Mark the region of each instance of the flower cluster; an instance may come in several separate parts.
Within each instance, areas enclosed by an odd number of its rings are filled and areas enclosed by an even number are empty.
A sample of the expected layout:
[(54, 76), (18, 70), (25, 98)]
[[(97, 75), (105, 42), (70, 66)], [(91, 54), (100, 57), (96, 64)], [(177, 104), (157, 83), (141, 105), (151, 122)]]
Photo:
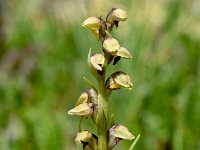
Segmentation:
[(129, 51), (125, 48), (121, 46), (117, 39), (113, 38), (110, 33), (115, 25), (117, 29), (119, 22), (123, 22), (127, 19), (127, 15), (126, 11), (118, 8), (113, 8), (107, 15), (105, 20), (100, 17), (90, 17), (85, 20), (82, 24), (82, 26), (88, 28), (102, 44), (102, 49), (101, 53), (93, 54), (89, 50), (88, 59), (88, 65), (91, 72), (96, 79), (98, 83), (98, 88), (90, 81), (87, 78), (86, 82), (87, 81), (91, 87), (82, 93), (78, 99), (75, 108), (68, 111), (68, 115), (74, 115), (81, 116), (81, 121), (84, 117), (88, 118), (92, 118), (97, 127), (98, 132), (98, 136), (86, 130), (81, 130), (77, 133), (76, 142), (80, 143), (83, 149), (100, 150), (111, 150), (121, 140), (131, 140), (136, 137), (124, 126), (120, 124), (116, 124), (110, 116), (110, 127), (108, 128), (107, 118), (108, 100), (111, 93), (115, 90), (123, 88), (132, 89), (133, 84), (132, 83), (129, 76), (125, 73), (121, 71), (117, 71), (108, 76), (106, 81), (106, 71), (107, 67), (112, 61), (114, 66), (122, 58), (129, 59), (133, 58)]

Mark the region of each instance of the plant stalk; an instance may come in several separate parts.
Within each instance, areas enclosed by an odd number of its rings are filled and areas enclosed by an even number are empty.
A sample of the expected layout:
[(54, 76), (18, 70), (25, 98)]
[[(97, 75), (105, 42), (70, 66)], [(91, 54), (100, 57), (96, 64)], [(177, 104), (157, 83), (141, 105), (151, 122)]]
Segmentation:
[(105, 78), (105, 72), (106, 68), (104, 68), (103, 74), (101, 79), (98, 81), (99, 85), (98, 92), (98, 110), (97, 121), (98, 137), (98, 149), (101, 150), (107, 150), (107, 124), (106, 119), (107, 121), (108, 104), (108, 97), (106, 95)]

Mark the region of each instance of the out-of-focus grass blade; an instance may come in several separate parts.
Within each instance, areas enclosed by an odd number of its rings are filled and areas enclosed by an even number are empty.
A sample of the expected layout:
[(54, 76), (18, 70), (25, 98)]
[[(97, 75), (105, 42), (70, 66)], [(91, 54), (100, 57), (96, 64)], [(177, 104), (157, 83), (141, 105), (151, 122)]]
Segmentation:
[(140, 137), (140, 133), (133, 142), (130, 148), (129, 149), (129, 150), (133, 150)]

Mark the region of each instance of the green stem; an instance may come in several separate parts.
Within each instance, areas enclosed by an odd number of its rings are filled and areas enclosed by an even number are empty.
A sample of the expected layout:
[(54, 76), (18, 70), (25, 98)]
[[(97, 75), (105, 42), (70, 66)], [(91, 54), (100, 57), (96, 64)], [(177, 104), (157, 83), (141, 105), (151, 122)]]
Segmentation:
[(99, 80), (97, 77), (98, 85), (98, 111), (96, 125), (97, 123), (98, 137), (98, 150), (106, 150), (108, 149), (107, 144), (108, 144), (107, 129), (107, 122), (108, 104), (108, 97), (109, 97), (106, 92), (105, 82), (105, 78), (107, 66), (109, 61), (109, 57), (104, 53), (105, 60), (104, 62), (103, 69), (103, 73), (100, 78)]
[(99, 88), (98, 93), (99, 91), (98, 104), (98, 109), (102, 110), (102, 108), (107, 119), (108, 104), (108, 100), (106, 95), (106, 91), (105, 86), (103, 78), (102, 81), (99, 82)]
[(83, 117), (81, 117), (79, 122), (79, 126), (78, 127), (80, 133), (81, 131), (81, 123), (83, 119)]
[(105, 69), (101, 79), (98, 81), (99, 85), (98, 94), (98, 111), (97, 120), (98, 136), (98, 150), (107, 150), (107, 123), (106, 121), (108, 109), (108, 99), (106, 95), (105, 80), (105, 73), (106, 67)]

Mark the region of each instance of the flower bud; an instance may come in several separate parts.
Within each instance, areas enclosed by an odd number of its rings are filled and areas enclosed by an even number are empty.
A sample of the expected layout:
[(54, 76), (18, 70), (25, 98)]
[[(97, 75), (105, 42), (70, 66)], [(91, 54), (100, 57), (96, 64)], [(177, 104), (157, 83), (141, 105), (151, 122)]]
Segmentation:
[(99, 30), (101, 25), (100, 23), (100, 19), (97, 17), (90, 17), (86, 19), (82, 24), (83, 27), (86, 27), (93, 30), (95, 29)]
[(110, 54), (115, 56), (117, 52), (120, 47), (120, 46), (119, 42), (115, 39), (111, 37), (106, 38), (103, 42), (103, 47), (104, 51)]
[(90, 61), (91, 65), (94, 69), (98, 71), (102, 71), (102, 68), (104, 64), (105, 59), (103, 55), (101, 54), (94, 54), (94, 55), (90, 57)]
[(119, 71), (118, 71), (114, 73), (107, 79), (106, 83), (106, 87), (109, 89), (113, 90), (118, 89), (122, 87), (124, 87), (130, 89), (131, 89), (131, 88), (133, 85), (131, 81), (129, 76), (123, 72)]
[(123, 139), (128, 140), (132, 140), (136, 137), (131, 133), (130, 133), (128, 129), (124, 126), (120, 124), (116, 124), (118, 125), (115, 125), (111, 128), (109, 130), (109, 137), (108, 148), (111, 149), (118, 143), (119, 143), (119, 141)]
[(93, 111), (93, 104), (91, 103), (87, 104), (89, 103), (85, 103), (81, 104), (70, 110), (68, 112), (69, 115), (74, 115), (83, 116), (87, 117), (92, 115)]
[(129, 51), (125, 48), (124, 47), (120, 47), (117, 52), (116, 56), (120, 56), (120, 57), (129, 59), (133, 57), (132, 56)]

